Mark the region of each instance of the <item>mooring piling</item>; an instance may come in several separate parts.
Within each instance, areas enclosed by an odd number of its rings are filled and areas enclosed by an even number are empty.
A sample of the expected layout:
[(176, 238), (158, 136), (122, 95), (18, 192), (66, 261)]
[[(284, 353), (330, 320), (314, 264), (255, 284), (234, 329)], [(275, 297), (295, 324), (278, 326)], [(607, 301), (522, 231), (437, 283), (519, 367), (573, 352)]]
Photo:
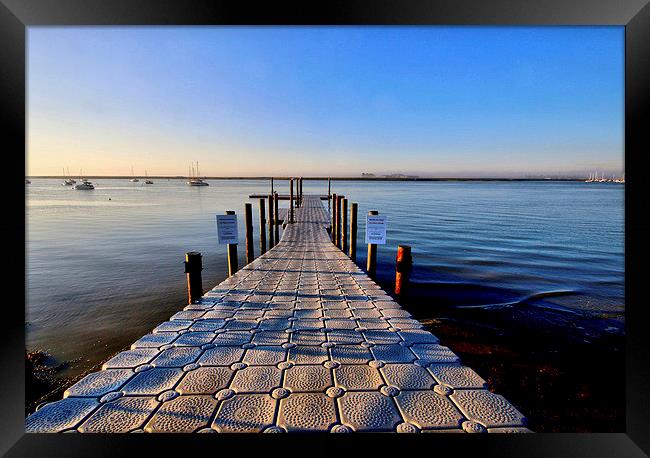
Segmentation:
[(293, 223), (294, 221), (294, 214), (293, 216), (294, 210), (294, 179), (290, 177), (290, 198), (289, 219), (289, 223)]
[[(227, 245), (228, 265), (228, 272), (229, 276), (234, 275), (238, 270), (238, 263), (237, 244), (236, 243)], [(228, 215), (236, 215), (235, 211), (230, 210), (225, 212)]]
[(398, 296), (403, 297), (407, 294), (409, 286), (410, 276), (412, 268), (412, 262), (411, 247), (409, 246), (399, 244), (397, 252), (396, 261), (395, 294)]
[(332, 241), (335, 245), (336, 243), (336, 207), (335, 203), (337, 196), (336, 192), (331, 195), (331, 204), (332, 202), (330, 214), (331, 212), (331, 231)]
[(335, 244), (340, 250), (341, 246), (341, 203), (344, 196), (342, 195), (338, 195), (335, 203), (336, 209), (336, 240)]
[(272, 248), (275, 244), (273, 227), (274, 225), (274, 197), (273, 193), (268, 195), (268, 211), (269, 215), (268, 226), (268, 231), (269, 247)]
[[(368, 243), (367, 256), (367, 267), (366, 269), (369, 276), (374, 279), (376, 275), (377, 259), (377, 244)], [(379, 215), (379, 212), (373, 210), (368, 212), (368, 215), (372, 216)]]
[(358, 203), (352, 202), (350, 208), (350, 213), (349, 242), (349, 256), (353, 262), (356, 262), (357, 236), (357, 221)]
[(253, 233), (252, 210), (252, 203), (245, 203), (245, 222), (246, 244), (246, 253), (247, 263), (251, 263), (254, 259), (254, 248)]
[(348, 246), (348, 237), (347, 233), (348, 217), (348, 199), (343, 197), (342, 202), (342, 222), (341, 226), (342, 230), (342, 239), (341, 248), (344, 253), (347, 252)]
[(188, 303), (192, 304), (203, 296), (202, 281), (202, 256), (200, 252), (187, 252), (185, 255), (185, 260), (184, 265), (187, 278), (188, 299)]
[(279, 201), (277, 191), (276, 193), (275, 191), (273, 201), (274, 199), (274, 220), (275, 240), (275, 244), (279, 243), (280, 239), (279, 232), (279, 212), (278, 201)]
[(265, 207), (265, 203), (262, 197), (259, 201), (259, 216), (260, 238), (260, 254), (264, 254), (266, 251), (266, 222)]

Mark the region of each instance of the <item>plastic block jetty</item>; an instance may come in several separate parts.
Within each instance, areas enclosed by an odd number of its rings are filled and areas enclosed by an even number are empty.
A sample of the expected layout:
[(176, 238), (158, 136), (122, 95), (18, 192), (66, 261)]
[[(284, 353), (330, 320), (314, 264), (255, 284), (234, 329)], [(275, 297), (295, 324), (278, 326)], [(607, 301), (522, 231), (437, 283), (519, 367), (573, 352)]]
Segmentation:
[(331, 241), (327, 228), (331, 217), (319, 196), (304, 195), (295, 211), (295, 222), (286, 226), (279, 243), (137, 341), (131, 347), (108, 360), (98, 372), (91, 373), (66, 390), (62, 400), (45, 404), (26, 419), (26, 432), (403, 432), (480, 433), (503, 432), (529, 432), (524, 416), (503, 397), (488, 390), (485, 381), (421, 326)]

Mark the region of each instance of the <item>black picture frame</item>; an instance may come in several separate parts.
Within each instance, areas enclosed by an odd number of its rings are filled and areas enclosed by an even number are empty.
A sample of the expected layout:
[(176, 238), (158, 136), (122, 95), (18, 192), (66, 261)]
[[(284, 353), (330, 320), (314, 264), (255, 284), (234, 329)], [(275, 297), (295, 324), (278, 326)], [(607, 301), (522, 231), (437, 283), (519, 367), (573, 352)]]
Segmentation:
[[(338, 453), (359, 444), (371, 446), (368, 453), (381, 453), (384, 445), (398, 446), (401, 453), (413, 453), (411, 446), (423, 447), (416, 453), (472, 454), (476, 456), (586, 456), (646, 456), (650, 451), (650, 362), (645, 300), (643, 264), (648, 258), (648, 238), (650, 227), (644, 220), (645, 201), (643, 176), (648, 155), (650, 80), (650, 7), (647, 0), (571, 0), (526, 1), (520, 0), (367, 0), (245, 3), (241, 1), (115, 0), (0, 0), (0, 91), (2, 103), (0, 111), (5, 157), (17, 164), (7, 171), (5, 184), (12, 184), (3, 202), (5, 217), (2, 226), (3, 239), (11, 250), (6, 258), (5, 299), (1, 314), (3, 343), (0, 347), (0, 365), (4, 378), (0, 395), (0, 451), (8, 456), (114, 456), (128, 451), (146, 454), (182, 454), (231, 453), (248, 453), (253, 446), (266, 453)], [(389, 435), (318, 436), (310, 435), (254, 436), (203, 435), (195, 436), (163, 435), (138, 435), (24, 434), (24, 314), (25, 290), (16, 286), (25, 282), (25, 213), (22, 177), (15, 173), (26, 153), (26, 27), (42, 25), (208, 25), (302, 24), (315, 25), (616, 25), (625, 26), (625, 163), (626, 179), (625, 216), (626, 374), (608, 373), (607, 361), (603, 361), (602, 377), (626, 377), (626, 432), (618, 434), (546, 434), (471, 436), (445, 435)]]

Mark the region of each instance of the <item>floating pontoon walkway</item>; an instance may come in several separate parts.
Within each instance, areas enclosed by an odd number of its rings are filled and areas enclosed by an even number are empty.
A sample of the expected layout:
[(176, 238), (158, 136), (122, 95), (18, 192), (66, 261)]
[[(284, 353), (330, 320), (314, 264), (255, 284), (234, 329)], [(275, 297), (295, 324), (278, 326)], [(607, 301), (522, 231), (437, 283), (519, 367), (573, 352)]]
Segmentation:
[(296, 223), (288, 225), (279, 244), (204, 295), (201, 300), (186, 307), (133, 344), (131, 350), (121, 352), (67, 390), (60, 401), (47, 404), (26, 419), (27, 432), (279, 432), (308, 431), (339, 432), (363, 431), (410, 432), (528, 432), (523, 415), (501, 396), (487, 391), (485, 381), (470, 369), (460, 364), (456, 355), (425, 330), (331, 242), (325, 229), (329, 217), (318, 196), (304, 196), (304, 205), (296, 210)]

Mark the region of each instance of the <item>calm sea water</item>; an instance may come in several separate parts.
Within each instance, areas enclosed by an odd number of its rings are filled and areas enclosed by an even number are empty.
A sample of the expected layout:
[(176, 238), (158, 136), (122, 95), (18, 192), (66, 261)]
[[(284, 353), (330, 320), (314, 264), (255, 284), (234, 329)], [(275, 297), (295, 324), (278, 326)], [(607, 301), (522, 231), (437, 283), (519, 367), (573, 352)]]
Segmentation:
[[(270, 182), (258, 180), (209, 180), (210, 187), (190, 188), (182, 180), (157, 180), (149, 186), (124, 180), (97, 179), (95, 191), (76, 191), (60, 185), (60, 180), (36, 179), (26, 186), (27, 262), (26, 338), (28, 350), (45, 349), (59, 361), (71, 364), (63, 374), (71, 376), (104, 360), (131, 343), (185, 305), (186, 291), (183, 258), (186, 251), (199, 251), (204, 255), (203, 288), (211, 287), (227, 277), (225, 247), (217, 244), (215, 215), (234, 209), (240, 217), (240, 240), (244, 240), (243, 209), (250, 193), (269, 193)], [(435, 291), (435, 300), (456, 307), (502, 307), (531, 302), (572, 313), (609, 316), (622, 321), (624, 306), (624, 185), (571, 182), (390, 182), (334, 181), (331, 190), (358, 202), (360, 217), (372, 209), (388, 216), (388, 241), (378, 249), (379, 281), (391, 283), (397, 243), (411, 244), (414, 258), (413, 281), (419, 288)], [(358, 265), (365, 266), (365, 219), (359, 217)], [(327, 194), (326, 181), (304, 181), (304, 193)], [(288, 183), (276, 181), (276, 191), (288, 192)], [(253, 202), (255, 231), (258, 236), (257, 202)], [(240, 265), (244, 264), (244, 246), (240, 244)]]

